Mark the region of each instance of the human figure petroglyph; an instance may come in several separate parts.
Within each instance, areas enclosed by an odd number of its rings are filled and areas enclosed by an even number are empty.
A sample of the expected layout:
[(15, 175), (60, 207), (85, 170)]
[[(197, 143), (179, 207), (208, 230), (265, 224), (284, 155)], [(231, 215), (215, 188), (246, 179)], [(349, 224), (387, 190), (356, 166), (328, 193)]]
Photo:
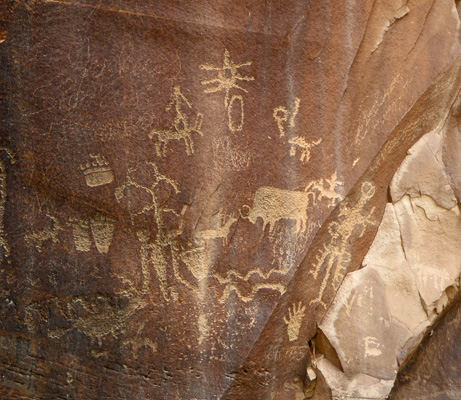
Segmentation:
[(289, 339), (289, 341), (293, 341), (297, 340), (302, 321), (306, 307), (300, 302), (297, 304), (293, 304), (289, 310), (288, 316), (283, 318), (284, 321), (287, 326), (287, 332)]
[[(200, 68), (206, 71), (215, 71), (218, 77), (201, 81), (201, 85), (208, 86), (205, 90), (205, 93), (213, 93), (225, 91), (224, 104), (228, 114), (229, 128), (232, 132), (243, 130), (244, 118), (244, 103), (242, 95), (234, 95), (230, 98), (230, 91), (234, 89), (247, 93), (248, 91), (240, 85), (240, 82), (251, 81), (255, 79), (253, 76), (245, 76), (240, 74), (238, 70), (243, 67), (249, 66), (253, 63), (250, 61), (239, 64), (232, 61), (231, 62), (229, 50), (225, 49), (222, 67), (205, 64), (201, 65)], [(236, 124), (232, 117), (234, 102), (240, 102), (240, 121)]]
[(107, 161), (102, 155), (98, 154), (90, 154), (89, 156), (93, 160), (79, 166), (82, 171), (85, 177), (86, 182), (87, 186), (91, 187), (95, 187), (111, 183), (114, 178), (112, 171)]
[[(128, 198), (128, 208), (133, 225), (135, 217), (142, 215), (152, 210), (157, 224), (162, 225), (160, 211), (165, 211), (163, 206), (160, 203), (156, 189), (160, 182), (164, 182), (171, 186), (176, 194), (180, 193), (179, 187), (175, 181), (167, 176), (161, 173), (156, 165), (151, 162), (147, 162), (144, 167), (152, 168), (154, 178), (150, 186), (145, 184), (139, 183), (134, 176), (140, 167), (133, 168), (129, 168), (124, 181), (115, 191), (115, 196), (119, 204), (125, 196)], [(150, 198), (150, 201), (142, 205), (133, 204), (128, 193), (126, 192), (134, 188), (140, 190), (148, 194)]]
[(169, 300), (169, 295), (167, 277), (168, 262), (167, 261), (162, 244), (158, 241), (154, 242), (149, 240), (149, 236), (147, 231), (141, 230), (136, 233), (141, 244), (141, 263), (144, 269), (148, 269), (149, 264), (153, 267), (157, 275), (162, 295), (165, 300)]
[(149, 133), (149, 138), (153, 139), (155, 136), (157, 139), (155, 146), (157, 156), (165, 156), (168, 143), (172, 140), (184, 140), (186, 152), (187, 155), (194, 153), (194, 145), (192, 137), (193, 131), (203, 137), (202, 127), (203, 119), (203, 114), (199, 112), (197, 113), (194, 125), (191, 125), (183, 107), (184, 103), (190, 110), (192, 107), (190, 103), (181, 91), (180, 86), (174, 86), (173, 98), (166, 108), (167, 112), (174, 106), (175, 116), (172, 129), (159, 130), (155, 129)]
[[(4, 217), (6, 201), (7, 197), (6, 186), (6, 168), (4, 163), (0, 158), (0, 248), (3, 250), (0, 254), (0, 262), (5, 258), (9, 257), (10, 252), (10, 248), (4, 230)], [(0, 147), (0, 152), (5, 152), (7, 156), (10, 160), (11, 164), (15, 163), (14, 153), (9, 149), (4, 147)]]
[(59, 223), (58, 218), (48, 215), (46, 216), (51, 220), (51, 224), (52, 224), (50, 228), (46, 228), (40, 231), (36, 231), (32, 233), (26, 234), (24, 238), (29, 245), (34, 246), (40, 253), (42, 250), (42, 246), (45, 241), (50, 240), (54, 243), (58, 243), (59, 241), (58, 235), (63, 229)]
[[(140, 243), (141, 264), (143, 270), (155, 269), (162, 297), (165, 301), (174, 300), (177, 296), (176, 289), (168, 283), (168, 269), (170, 260), (173, 268), (172, 276), (190, 289), (196, 289), (193, 285), (181, 276), (179, 269), (179, 262), (184, 251), (175, 243), (175, 238), (182, 233), (185, 213), (188, 206), (184, 205), (180, 213), (166, 207), (166, 204), (161, 204), (157, 191), (157, 187), (162, 181), (171, 187), (176, 195), (180, 193), (177, 183), (172, 179), (161, 173), (155, 163), (147, 162), (144, 166), (152, 169), (153, 177), (149, 183), (140, 183), (135, 175), (140, 171), (145, 171), (139, 167), (128, 169), (125, 180), (115, 191), (115, 197), (120, 203), (125, 197), (131, 199), (130, 190), (135, 189), (147, 193), (150, 198), (148, 202), (143, 201), (138, 204), (128, 200), (128, 208), (133, 226), (137, 217), (152, 212), (157, 228), (155, 239), (151, 239), (149, 230), (137, 230), (137, 236)], [(171, 211), (179, 220), (177, 229), (166, 229), (163, 214)]]
[(291, 146), (290, 151), (290, 156), (296, 156), (298, 146), (301, 149), (300, 158), (299, 158), (301, 162), (307, 162), (310, 160), (311, 152), (311, 148), (321, 143), (322, 139), (321, 138), (315, 141), (311, 142), (306, 141), (303, 137), (298, 136), (288, 140), (288, 142)]
[(239, 81), (253, 81), (255, 78), (251, 76), (243, 76), (238, 71), (241, 67), (249, 66), (253, 63), (250, 61), (239, 64), (231, 61), (229, 51), (225, 48), (223, 63), (221, 67), (214, 66), (207, 64), (200, 65), (200, 68), (206, 71), (217, 71), (217, 77), (215, 78), (201, 81), (201, 85), (210, 85), (212, 86), (205, 89), (205, 93), (213, 93), (223, 91), (225, 92), (224, 102), (226, 109), (229, 105), (229, 94), (230, 90), (235, 89), (241, 90), (247, 93), (247, 90), (239, 85)]
[(285, 128), (285, 124), (288, 120), (288, 126), (291, 128), (295, 127), (295, 119), (298, 113), (300, 104), (300, 99), (296, 97), (293, 111), (288, 111), (287, 107), (282, 106), (276, 107), (273, 112), (273, 116), (277, 123), (278, 128), (280, 132), (280, 137), (284, 137), (286, 132)]
[(320, 287), (318, 297), (310, 302), (310, 304), (320, 304), (326, 307), (322, 299), (327, 283), (331, 279), (335, 290), (338, 289), (351, 261), (351, 257), (348, 248), (349, 241), (353, 233), (357, 231), (358, 237), (362, 237), (368, 225), (376, 225), (377, 221), (372, 216), (376, 207), (371, 208), (367, 215), (362, 214), (364, 207), (373, 196), (375, 192), (375, 187), (373, 183), (368, 181), (361, 184), (361, 194), (359, 199), (355, 205), (348, 207), (348, 203), (342, 204), (339, 211), (338, 221), (332, 221), (328, 227), (328, 232), (330, 236), (330, 240), (323, 245), (319, 253), (316, 257), (314, 268), (310, 273), (316, 280), (322, 267), (326, 263), (324, 278)]

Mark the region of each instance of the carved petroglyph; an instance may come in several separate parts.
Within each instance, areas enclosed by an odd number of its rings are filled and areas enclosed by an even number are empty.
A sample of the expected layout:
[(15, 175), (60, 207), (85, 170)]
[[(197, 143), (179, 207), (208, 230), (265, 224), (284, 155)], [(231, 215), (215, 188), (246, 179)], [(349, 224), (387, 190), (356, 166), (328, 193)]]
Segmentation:
[[(279, 270), (270, 270), (269, 272), (265, 273), (258, 268), (254, 268), (245, 274), (241, 274), (234, 270), (229, 270), (224, 277), (218, 274), (213, 275), (225, 288), (222, 295), (218, 299), (219, 303), (224, 303), (229, 297), (234, 292), (240, 300), (246, 303), (254, 300), (255, 295), (262, 289), (266, 289), (278, 291), (282, 296), (285, 292), (286, 288), (284, 284), (280, 283), (280, 275), (287, 273)], [(235, 282), (241, 281), (248, 282), (254, 275), (266, 282), (262, 282), (254, 284), (250, 293), (246, 294), (241, 290)], [(271, 277), (274, 275), (278, 275), (275, 277)]]
[(29, 245), (34, 247), (40, 252), (42, 251), (42, 247), (44, 242), (51, 240), (54, 244), (59, 242), (58, 236), (59, 232), (63, 230), (56, 217), (48, 215), (47, 216), (51, 221), (51, 227), (25, 235), (24, 239)]
[(143, 270), (148, 270), (150, 265), (153, 267), (156, 273), (162, 295), (165, 300), (169, 300), (169, 295), (167, 277), (167, 273), (168, 263), (164, 253), (163, 247), (161, 243), (149, 241), (149, 237), (148, 232), (143, 230), (136, 233), (141, 244), (141, 248), (140, 252), (141, 256), (141, 264)]
[[(6, 234), (4, 230), (4, 217), (7, 194), (6, 189), (6, 168), (4, 163), (0, 158), (0, 247), (2, 250), (0, 254), (0, 261), (9, 256), (10, 252), (10, 248), (8, 242), (6, 238)], [(14, 154), (8, 149), (4, 147), (0, 147), (0, 152), (5, 152), (10, 161), (13, 165), (15, 162)]]
[(112, 239), (114, 230), (114, 226), (115, 220), (109, 217), (105, 216), (101, 214), (97, 214), (95, 217), (90, 220), (91, 229), (96, 246), (98, 251), (104, 254), (108, 252)]
[(207, 241), (215, 239), (224, 239), (225, 243), (231, 227), (237, 220), (232, 214), (228, 217), (223, 213), (221, 208), (218, 215), (217, 224), (216, 229), (209, 229), (203, 230), (198, 233), (199, 241)]
[[(293, 128), (295, 127), (295, 119), (299, 111), (300, 99), (296, 97), (292, 112), (283, 106), (276, 107), (273, 112), (273, 116), (276, 121), (280, 133), (280, 137), (284, 137), (286, 133), (286, 127)], [(322, 142), (321, 138), (311, 142), (300, 136), (296, 136), (287, 139), (290, 146), (290, 156), (297, 156), (298, 149), (300, 153), (299, 158), (300, 162), (309, 162), (311, 155), (311, 149)]]
[(181, 260), (185, 263), (189, 270), (192, 274), (199, 282), (202, 281), (208, 277), (209, 268), (210, 264), (204, 247), (198, 247), (189, 250), (183, 251), (180, 256)]
[(365, 350), (365, 356), (378, 356), (382, 354), (382, 352), (379, 348), (381, 345), (380, 341), (377, 338), (368, 336), (364, 338)]
[(179, 141), (183, 140), (185, 144), (186, 154), (191, 155), (194, 151), (194, 145), (192, 137), (193, 131), (203, 137), (203, 133), (201, 129), (203, 120), (203, 113), (198, 112), (195, 119), (194, 125), (191, 124), (184, 108), (184, 103), (190, 110), (192, 107), (190, 103), (181, 91), (180, 86), (174, 86), (173, 98), (166, 108), (167, 112), (174, 106), (175, 116), (172, 129), (160, 130), (154, 129), (149, 134), (149, 138), (157, 137), (157, 141), (155, 145), (157, 156), (166, 156), (167, 146), (170, 141), (175, 140)]
[(80, 169), (82, 170), (85, 177), (86, 182), (87, 186), (91, 187), (95, 187), (111, 183), (114, 178), (112, 171), (107, 161), (102, 155), (98, 154), (96, 155), (90, 154), (91, 161), (90, 161), (85, 164), (80, 165)]
[(212, 252), (209, 251), (210, 242), (221, 238), (225, 244), (231, 227), (238, 219), (232, 216), (226, 216), (221, 209), (218, 214), (216, 225), (216, 229), (208, 229), (199, 231), (195, 237), (195, 242), (200, 245), (182, 251), (179, 258), (186, 265), (188, 269), (198, 282), (199, 284), (208, 278), (210, 270), (213, 264)]
[[(168, 284), (168, 268), (170, 259), (173, 267), (173, 275), (179, 282), (192, 289), (197, 289), (181, 276), (179, 269), (179, 260), (184, 256), (188, 261), (197, 255), (189, 255), (189, 259), (175, 243), (175, 238), (182, 233), (184, 217), (188, 205), (184, 205), (180, 213), (169, 208), (160, 201), (157, 191), (157, 186), (162, 182), (172, 187), (175, 194), (181, 193), (175, 181), (160, 172), (154, 163), (148, 162), (141, 167), (131, 168), (127, 171), (125, 181), (115, 190), (115, 197), (119, 203), (126, 198), (128, 202), (128, 209), (133, 225), (135, 225), (135, 219), (142, 215), (152, 215), (157, 227), (157, 232), (153, 241), (148, 230), (139, 230), (136, 234), (141, 245), (140, 252), (142, 269), (147, 271), (153, 267), (156, 273), (162, 297), (167, 301), (176, 299), (177, 295), (176, 289)], [(165, 230), (164, 213), (171, 212), (179, 219), (178, 229)], [(148, 195), (141, 203), (132, 202), (133, 195), (132, 190), (136, 190)], [(139, 182), (149, 169), (151, 170), (149, 182)], [(191, 268), (197, 276), (201, 273), (193, 265)]]
[(300, 158), (299, 158), (301, 162), (308, 162), (310, 159), (310, 149), (315, 146), (321, 143), (322, 139), (319, 139), (315, 141), (311, 142), (306, 141), (303, 137), (298, 136), (288, 140), (288, 142), (291, 146), (290, 151), (290, 156), (296, 156), (298, 146), (301, 149), (300, 154)]
[(240, 300), (245, 303), (250, 302), (254, 300), (255, 296), (260, 290), (267, 289), (277, 291), (282, 295), (284, 294), (286, 289), (284, 284), (279, 283), (257, 283), (252, 286), (252, 290), (247, 294), (240, 290), (238, 286), (234, 284), (229, 284), (226, 286), (222, 296), (217, 300), (222, 304), (226, 302), (226, 301), (232, 293), (235, 293)]
[(69, 222), (73, 229), (73, 234), (75, 246), (78, 251), (86, 252), (90, 251), (91, 247), (91, 241), (88, 221), (81, 219), (71, 219)]
[(296, 345), (292, 344), (292, 345), (285, 349), (284, 357), (293, 361), (299, 361), (303, 359), (309, 351), (309, 346), (307, 345)]
[(251, 61), (238, 64), (231, 61), (229, 51), (226, 49), (224, 53), (224, 59), (222, 67), (218, 67), (206, 64), (201, 65), (200, 68), (207, 71), (217, 71), (217, 77), (212, 79), (205, 80), (200, 83), (203, 85), (216, 85), (205, 89), (205, 93), (213, 93), (223, 91), (225, 91), (225, 99), (224, 99), (226, 108), (229, 106), (229, 93), (231, 89), (243, 90), (246, 94), (248, 91), (239, 85), (239, 81), (253, 81), (255, 78), (251, 76), (244, 76), (239, 73), (238, 69), (246, 66), (250, 66), (252, 63)]
[[(224, 53), (224, 58), (222, 67), (205, 64), (201, 65), (200, 68), (206, 71), (215, 71), (218, 77), (201, 81), (201, 85), (208, 86), (205, 90), (205, 93), (214, 93), (223, 91), (225, 92), (224, 103), (228, 116), (229, 129), (233, 132), (242, 130), (244, 122), (244, 103), (242, 95), (234, 95), (230, 98), (230, 91), (234, 89), (241, 90), (246, 93), (248, 92), (246, 89), (240, 86), (240, 82), (251, 81), (255, 79), (254, 77), (241, 75), (238, 70), (243, 67), (252, 65), (251, 61), (238, 64), (231, 61), (229, 51), (226, 49)], [(239, 108), (239, 114), (238, 122), (234, 122), (234, 106)], [(240, 107), (238, 107), (236, 103), (240, 103)]]
[(284, 137), (286, 130), (285, 125), (288, 120), (288, 126), (291, 128), (295, 127), (295, 119), (299, 111), (300, 99), (296, 97), (294, 107), (292, 111), (288, 111), (287, 107), (282, 106), (276, 107), (273, 112), (273, 116), (277, 123), (278, 128), (280, 132), (280, 137)]
[(246, 169), (250, 163), (250, 152), (237, 149), (235, 145), (232, 145), (230, 137), (219, 137), (212, 140), (213, 160), (214, 164), (217, 169), (224, 172), (228, 170), (233, 170), (240, 171)]
[(154, 355), (157, 351), (157, 347), (158, 349), (157, 343), (154, 343), (150, 338), (143, 336), (142, 337), (142, 332), (138, 331), (137, 335), (134, 337), (127, 339), (124, 340), (123, 343), (124, 346), (131, 346), (133, 353), (136, 358), (139, 354), (139, 350), (144, 347), (145, 348), (149, 348)]
[(300, 191), (294, 191), (270, 187), (260, 187), (257, 191), (251, 208), (246, 205), (243, 206), (241, 212), (242, 217), (247, 218), (251, 223), (255, 224), (259, 217), (263, 222), (262, 232), (264, 233), (265, 227), (269, 224), (269, 233), (273, 230), (276, 222), (282, 219), (290, 219), (296, 221), (296, 234), (306, 228), (307, 222), (307, 208), (312, 205), (313, 199), (313, 194)]
[(73, 229), (73, 234), (75, 246), (78, 251), (86, 252), (90, 251), (92, 242), (90, 234), (90, 228), (97, 249), (100, 253), (104, 254), (108, 252), (113, 236), (115, 220), (102, 214), (98, 214), (89, 220), (83, 219), (71, 219), (69, 222)]
[(321, 201), (325, 199), (329, 201), (329, 205), (332, 206), (336, 205), (337, 201), (342, 199), (342, 195), (337, 191), (337, 187), (344, 185), (344, 182), (338, 180), (336, 172), (334, 172), (330, 178), (321, 178), (312, 182), (306, 186), (305, 191), (309, 192), (314, 194), (314, 205)]
[(297, 340), (302, 321), (306, 307), (300, 301), (297, 305), (293, 304), (291, 308), (289, 308), (288, 312), (288, 316), (283, 318), (284, 321), (287, 326), (287, 332), (289, 339), (289, 341), (293, 341)]
[(363, 215), (363, 209), (374, 194), (375, 190), (375, 185), (371, 182), (363, 182), (361, 186), (361, 194), (359, 199), (356, 204), (351, 206), (346, 202), (340, 206), (339, 217), (339, 221), (334, 221), (329, 224), (328, 231), (330, 236), (330, 240), (324, 244), (316, 257), (316, 261), (313, 270), (309, 272), (316, 280), (321, 270), (326, 271), (320, 287), (318, 297), (309, 304), (319, 304), (327, 307), (322, 300), (325, 289), (330, 278), (335, 290), (337, 290), (347, 272), (351, 259), (348, 248), (349, 241), (353, 233), (357, 233), (358, 237), (362, 237), (367, 226), (376, 224), (377, 222), (372, 216), (375, 208), (373, 206), (367, 215)]
[[(229, 129), (233, 132), (240, 131), (243, 129), (244, 121), (244, 108), (243, 97), (240, 95), (233, 95), (229, 103), (228, 108), (228, 123)], [(237, 118), (238, 124), (234, 120), (234, 103), (240, 104), (239, 108), (236, 104), (235, 106), (238, 110), (240, 117), (239, 121)]]
[[(124, 182), (115, 190), (115, 196), (118, 202), (121, 202), (124, 197), (128, 197), (128, 208), (133, 225), (135, 218), (152, 210), (153, 212), (156, 223), (160, 225), (162, 224), (162, 218), (160, 214), (161, 211), (165, 211), (160, 204), (156, 190), (156, 189), (160, 182), (165, 182), (173, 188), (176, 194), (180, 193), (178, 186), (174, 180), (165, 175), (161, 174), (156, 165), (150, 161), (144, 166), (147, 168), (151, 168), (153, 172), (153, 181), (150, 185), (142, 184), (137, 182), (135, 176), (138, 171), (139, 167), (128, 169)], [(150, 198), (148, 202), (144, 202), (140, 205), (132, 203), (129, 193), (131, 189), (136, 189), (146, 193)]]
[(296, 220), (296, 234), (302, 232), (308, 228), (307, 214), (308, 209), (327, 199), (329, 207), (335, 205), (342, 196), (337, 192), (338, 188), (344, 184), (338, 180), (336, 173), (333, 173), (330, 178), (321, 178), (312, 182), (302, 191), (294, 191), (270, 187), (260, 187), (256, 192), (252, 207), (246, 205), (242, 206), (241, 212), (241, 216), (247, 219), (254, 224), (260, 217), (263, 221), (262, 234), (263, 234), (266, 226), (269, 225), (269, 233), (272, 233), (276, 222), (282, 219)]
[[(157, 346), (150, 338), (145, 337), (141, 332), (147, 322), (140, 322), (132, 319), (138, 311), (146, 307), (147, 303), (144, 298), (147, 291), (147, 284), (143, 275), (143, 285), (142, 290), (137, 290), (131, 282), (128, 289), (123, 291), (123, 299), (129, 299), (127, 303), (121, 301), (122, 297), (116, 296), (117, 297), (98, 294), (94, 299), (88, 299), (81, 296), (72, 298), (71, 301), (65, 303), (60, 307), (65, 309), (65, 314), (69, 316), (71, 324), (71, 328), (49, 328), (49, 337), (59, 338), (71, 330), (76, 329), (88, 336), (91, 340), (95, 340), (101, 346), (103, 338), (110, 336), (120, 339), (121, 346), (131, 346), (134, 354), (136, 355), (141, 347), (147, 346), (155, 353)], [(132, 327), (127, 325), (130, 320), (135, 324), (136, 333), (130, 334), (128, 338), (123, 338), (127, 330)]]

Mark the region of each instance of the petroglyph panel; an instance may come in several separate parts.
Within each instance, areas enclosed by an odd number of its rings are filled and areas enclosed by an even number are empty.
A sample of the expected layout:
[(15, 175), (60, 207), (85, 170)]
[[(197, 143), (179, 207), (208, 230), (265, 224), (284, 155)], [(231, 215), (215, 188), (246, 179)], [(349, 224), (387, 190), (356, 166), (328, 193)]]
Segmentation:
[[(310, 367), (310, 360), (321, 351), (313, 336), (324, 314), (323, 303), (330, 304), (347, 270), (356, 270), (374, 236), (374, 224), (382, 215), (389, 178), (420, 130), (432, 127), (454, 102), (442, 93), (458, 90), (459, 14), (451, 1), (422, 0), (387, 30), (375, 19), (390, 21), (400, 8), (405, 1), (365, 1), (355, 4), (296, 1), (164, 1), (83, 2), (76, 0), (43, 2), (19, 0), (2, 3), (0, 56), (5, 73), (0, 75), (2, 98), (1, 144), (15, 151), (16, 164), (10, 167), (6, 152), (2, 152), (0, 213), (2, 265), (0, 269), (0, 398), (222, 399), (276, 399), (331, 398), (323, 389), (334, 375), (339, 386), (347, 376)], [(365, 361), (382, 360), (386, 353), (379, 331), (356, 334), (353, 342), (361, 348), (346, 360), (368, 355)], [(368, 319), (367, 301), (380, 299), (378, 290), (367, 287), (352, 297), (341, 312), (350, 319)], [(423, 226), (425, 215), (446, 226), (445, 213), (457, 218), (455, 210), (440, 211), (427, 199), (410, 203)], [(412, 310), (393, 315), (394, 324), (382, 316), (373, 321), (384, 331), (402, 321), (412, 327), (420, 317)], [(420, 280), (421, 287), (443, 288), (453, 275), (433, 274)], [(377, 194), (360, 205), (361, 181), (375, 184)], [(399, 287), (407, 284), (402, 273), (397, 280), (381, 273), (378, 278)], [(440, 317), (453, 289), (447, 287), (446, 298), (432, 304)], [(394, 313), (397, 303), (409, 305), (402, 293), (393, 304), (387, 296), (383, 301)], [(58, 230), (47, 214), (54, 216), (64, 230)], [(363, 377), (375, 389), (380, 381)]]

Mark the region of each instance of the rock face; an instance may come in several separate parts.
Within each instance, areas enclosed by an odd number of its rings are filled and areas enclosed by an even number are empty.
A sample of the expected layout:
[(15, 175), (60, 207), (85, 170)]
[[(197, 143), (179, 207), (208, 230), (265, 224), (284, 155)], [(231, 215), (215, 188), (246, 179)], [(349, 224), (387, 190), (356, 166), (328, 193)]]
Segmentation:
[[(331, 399), (351, 399), (416, 398), (435, 393), (434, 367), (460, 368), (458, 357), (433, 357), (435, 346), (447, 351), (457, 329), (456, 317), (461, 267), (460, 233), (461, 169), (461, 66), (459, 5), (454, 0), (310, 2), (302, 1), (181, 1), (5, 0), (0, 5), (1, 104), (0, 185), (0, 397), (7, 399)], [(441, 390), (451, 397), (460, 381), (449, 372)]]

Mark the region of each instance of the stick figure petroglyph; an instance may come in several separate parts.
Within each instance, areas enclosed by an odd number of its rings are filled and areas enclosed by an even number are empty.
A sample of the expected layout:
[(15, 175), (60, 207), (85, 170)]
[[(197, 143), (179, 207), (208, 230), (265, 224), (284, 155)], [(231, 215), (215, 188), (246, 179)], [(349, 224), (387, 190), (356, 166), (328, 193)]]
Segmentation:
[[(115, 197), (119, 203), (124, 197), (128, 197), (128, 208), (133, 224), (134, 222), (134, 218), (153, 210), (156, 223), (161, 225), (161, 218), (160, 213), (163, 209), (159, 201), (156, 187), (162, 181), (171, 186), (176, 194), (180, 193), (177, 183), (172, 179), (160, 172), (155, 164), (151, 162), (147, 162), (144, 169), (151, 168), (153, 172), (153, 180), (150, 185), (139, 183), (134, 176), (138, 169), (139, 168), (129, 168), (126, 175), (125, 180), (115, 191)], [(127, 192), (134, 188), (140, 190), (146, 193), (150, 196), (150, 200), (146, 203), (142, 203), (142, 205), (133, 205)]]
[(239, 81), (253, 81), (255, 78), (251, 76), (244, 76), (239, 73), (238, 69), (245, 66), (249, 66), (253, 63), (251, 61), (238, 64), (231, 61), (229, 51), (226, 49), (224, 53), (224, 59), (222, 67), (218, 67), (206, 64), (201, 65), (200, 68), (207, 71), (217, 71), (217, 77), (212, 79), (204, 80), (200, 83), (203, 85), (216, 85), (205, 89), (205, 93), (212, 93), (219, 92), (223, 90), (225, 91), (225, 98), (224, 100), (226, 109), (229, 105), (229, 93), (231, 89), (238, 89), (247, 93), (248, 91), (239, 85)]
[[(229, 52), (226, 48), (224, 52), (224, 58), (222, 67), (205, 64), (201, 65), (200, 68), (206, 71), (214, 71), (217, 73), (217, 77), (201, 81), (201, 85), (208, 86), (204, 91), (207, 93), (225, 92), (224, 104), (228, 114), (228, 120), (229, 129), (233, 132), (242, 130), (244, 122), (244, 103), (242, 95), (234, 95), (230, 98), (230, 91), (233, 89), (241, 90), (246, 93), (249, 93), (246, 89), (240, 86), (240, 82), (251, 81), (255, 79), (253, 76), (244, 76), (237, 71), (244, 66), (249, 66), (253, 63), (250, 61), (238, 64), (231, 61)], [(234, 104), (236, 108), (238, 108), (240, 117), (238, 123), (233, 121), (233, 114)], [(239, 103), (238, 107), (235, 105)]]
[(197, 113), (195, 122), (192, 127), (183, 107), (184, 103), (190, 110), (192, 107), (190, 103), (181, 91), (179, 86), (174, 86), (173, 98), (166, 108), (166, 111), (170, 111), (173, 106), (176, 114), (174, 120), (172, 129), (160, 130), (153, 129), (149, 134), (149, 138), (157, 137), (157, 141), (155, 145), (157, 156), (165, 156), (169, 141), (174, 140), (184, 140), (187, 155), (191, 155), (194, 151), (192, 136), (193, 131), (203, 137), (203, 133), (201, 130), (203, 119), (203, 114), (199, 112)]
[(362, 213), (364, 208), (375, 192), (375, 185), (369, 181), (364, 181), (361, 186), (361, 194), (359, 199), (355, 205), (349, 207), (347, 202), (340, 205), (340, 211), (338, 217), (338, 221), (331, 222), (328, 228), (330, 236), (330, 240), (324, 244), (316, 257), (315, 268), (310, 272), (316, 280), (321, 269), (325, 265), (325, 274), (323, 278), (317, 299), (312, 300), (310, 304), (320, 304), (326, 307), (322, 299), (327, 283), (331, 278), (335, 290), (337, 290), (347, 272), (351, 259), (350, 252), (348, 248), (350, 240), (354, 232), (358, 232), (358, 238), (363, 236), (367, 227), (377, 223), (373, 216), (375, 210), (375, 206), (365, 215)]
[(297, 98), (295, 100), (294, 110), (290, 112), (286, 107), (282, 106), (276, 107), (273, 112), (273, 116), (277, 123), (280, 133), (280, 137), (285, 136), (285, 128), (284, 124), (288, 121), (288, 126), (292, 128), (295, 127), (295, 118), (297, 115), (299, 110), (300, 100), (301, 99)]

